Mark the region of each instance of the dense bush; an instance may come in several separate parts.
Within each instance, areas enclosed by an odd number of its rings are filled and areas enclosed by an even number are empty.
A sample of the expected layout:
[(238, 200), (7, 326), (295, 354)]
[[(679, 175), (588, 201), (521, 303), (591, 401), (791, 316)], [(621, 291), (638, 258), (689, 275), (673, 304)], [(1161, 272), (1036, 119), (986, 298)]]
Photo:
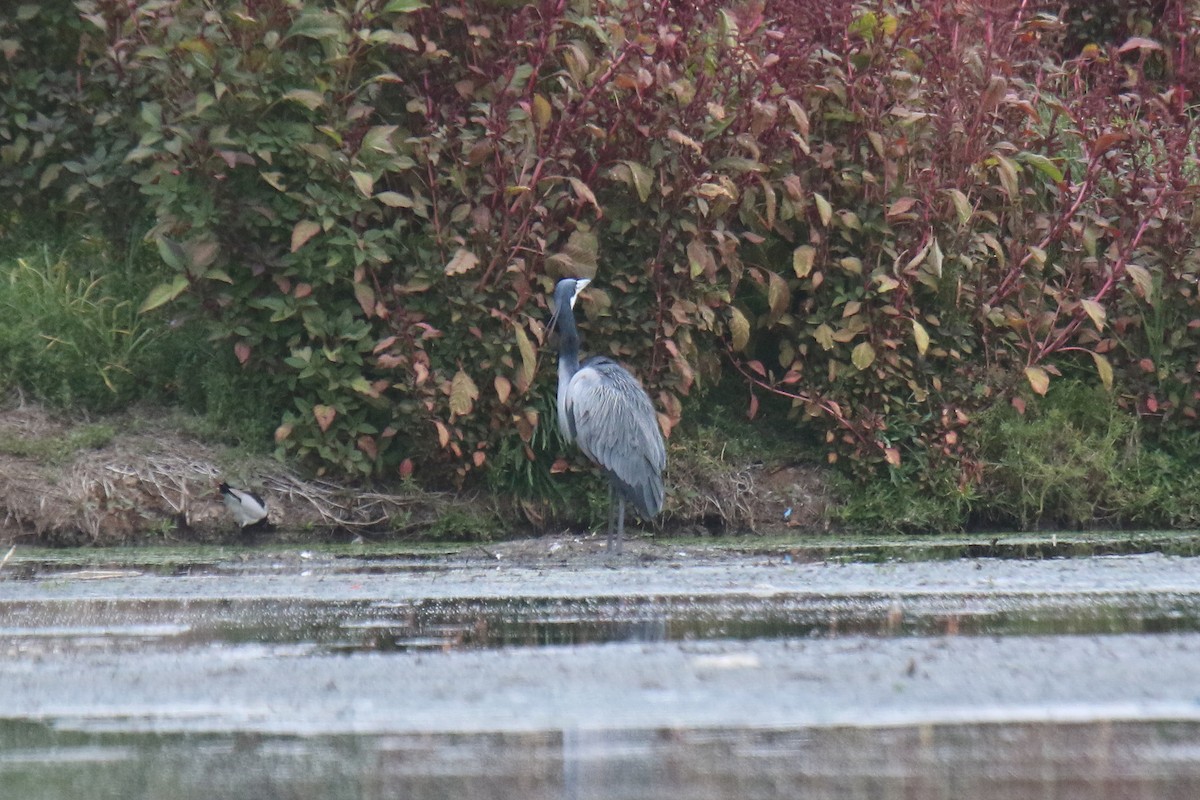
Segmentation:
[(1174, 431), (1197, 413), (1193, 207), (1196, 192), (1195, 19), (1182, 2), (1146, 7), (1090, 42), (1094, 17), (1035, 3), (766, 2), (762, 3), (465, 3), (376, 0), (322, 4), (283, 0), (204, 4), (83, 0), (25, 6), (4, 24), (0, 158), (12, 168), (0, 180), (22, 216), (48, 211), (86, 215), (116, 232), (150, 213), (165, 275), (144, 308), (184, 302), (203, 308), (228, 352), (293, 398), (275, 434), (280, 446), (329, 468), (367, 473), (466, 475), (499, 460), (539, 481), (562, 449), (546, 425), (545, 296), (559, 274), (598, 275), (585, 307), (590, 347), (630, 360), (648, 383), (668, 430), (680, 419), (682, 397), (732, 374), (746, 381), (751, 416), (764, 394), (789, 400), (798, 421), (825, 430), (830, 460), (926, 482), (931, 490), (969, 492), (984, 466), (972, 425), (988, 407), (1023, 403), (1066, 372), (1110, 389), (1120, 407)]

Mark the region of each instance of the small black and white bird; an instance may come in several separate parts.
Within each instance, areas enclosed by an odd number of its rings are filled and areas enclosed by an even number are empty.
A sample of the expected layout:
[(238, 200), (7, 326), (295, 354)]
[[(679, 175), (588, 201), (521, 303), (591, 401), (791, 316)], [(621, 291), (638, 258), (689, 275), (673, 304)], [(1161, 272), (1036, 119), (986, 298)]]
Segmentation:
[(262, 497), (255, 493), (230, 487), (227, 483), (221, 482), (218, 488), (225, 504), (242, 530), (259, 526), (265, 526), (268, 514), (268, 510), (265, 502)]

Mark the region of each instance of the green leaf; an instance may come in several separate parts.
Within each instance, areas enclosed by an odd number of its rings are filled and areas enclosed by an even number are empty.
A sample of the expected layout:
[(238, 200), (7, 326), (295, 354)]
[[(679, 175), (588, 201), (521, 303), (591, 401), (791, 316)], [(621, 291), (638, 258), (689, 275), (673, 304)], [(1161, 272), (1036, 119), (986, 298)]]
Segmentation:
[(618, 178), (625, 180), (634, 187), (640, 199), (643, 203), (648, 200), (653, 183), (653, 174), (649, 168), (637, 162), (630, 160), (623, 160), (618, 167), (624, 166), (628, 171), (627, 176), (618, 172)]
[(874, 362), (876, 355), (874, 349), (870, 343), (864, 341), (857, 345), (853, 350), (851, 354), (851, 361), (856, 368), (861, 371), (867, 369)]
[(189, 260), (183, 246), (165, 236), (159, 236), (156, 241), (157, 248), (162, 259), (171, 269), (178, 271), (185, 271), (189, 265)]
[(369, 151), (384, 154), (395, 154), (396, 150), (392, 141), (392, 137), (399, 128), (394, 125), (377, 125), (368, 129), (361, 142), (361, 150)]
[(181, 275), (170, 281), (159, 285), (152, 289), (139, 308), (139, 313), (145, 313), (157, 308), (177, 298), (188, 288), (189, 282), (185, 276)]
[(1113, 387), (1113, 369), (1110, 363), (1104, 355), (1093, 352), (1091, 354), (1102, 383), (1107, 390), (1111, 391)]
[(426, 3), (421, 0), (391, 0), (383, 8), (383, 13), (410, 13), (429, 7)]
[(1017, 155), (1021, 161), (1032, 166), (1044, 174), (1056, 183), (1061, 183), (1064, 178), (1063, 173), (1053, 161), (1045, 156), (1039, 154), (1028, 152), (1022, 152)]
[(301, 36), (318, 40), (334, 38), (343, 33), (343, 25), (341, 19), (335, 14), (331, 12), (314, 10), (306, 10), (296, 20), (288, 31), (287, 38)]

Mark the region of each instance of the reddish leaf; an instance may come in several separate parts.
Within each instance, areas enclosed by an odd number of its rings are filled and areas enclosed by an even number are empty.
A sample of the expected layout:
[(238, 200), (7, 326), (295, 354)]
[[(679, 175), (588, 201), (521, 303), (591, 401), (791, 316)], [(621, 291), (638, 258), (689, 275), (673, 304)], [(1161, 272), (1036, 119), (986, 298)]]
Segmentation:
[(296, 252), (306, 243), (321, 230), (321, 225), (313, 221), (304, 220), (296, 223), (293, 229), (291, 237), (291, 252)]
[(337, 413), (336, 409), (331, 406), (321, 404), (313, 405), (313, 413), (321, 431), (326, 432), (336, 417)]
[(439, 420), (434, 420), (433, 423), (437, 429), (439, 445), (443, 448), (446, 448), (450, 442), (450, 432), (446, 425)]
[(363, 435), (357, 438), (357, 447), (373, 461), (377, 459), (378, 453), (377, 445), (374, 437), (367, 435)]

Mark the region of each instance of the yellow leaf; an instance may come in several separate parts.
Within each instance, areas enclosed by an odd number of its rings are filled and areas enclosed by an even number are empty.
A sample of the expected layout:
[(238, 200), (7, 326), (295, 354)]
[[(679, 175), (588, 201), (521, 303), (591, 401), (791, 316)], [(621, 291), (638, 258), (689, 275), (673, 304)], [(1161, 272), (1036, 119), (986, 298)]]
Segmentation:
[(700, 239), (694, 239), (687, 245), (686, 252), (688, 259), (691, 277), (695, 278), (703, 274), (715, 275), (717, 268), (715, 258), (709, 250)]
[(369, 173), (359, 171), (351, 171), (350, 176), (357, 189), (365, 197), (371, 197), (373, 193), (374, 180)]
[(944, 257), (937, 238), (933, 238), (926, 263), (932, 273), (938, 278), (942, 278), (942, 269)]
[(822, 347), (826, 351), (832, 349), (834, 342), (832, 329), (829, 325), (822, 323), (813, 333), (813, 337)]
[(1079, 302), (1098, 330), (1103, 330), (1106, 319), (1106, 312), (1103, 306), (1094, 300), (1086, 299)]
[(870, 141), (878, 156), (882, 159), (886, 159), (887, 156), (885, 146), (881, 135), (874, 131), (870, 131), (868, 134), (868, 138)]
[(729, 327), (732, 338), (732, 344), (735, 351), (741, 351), (747, 346), (750, 336), (750, 325), (748, 320), (744, 314), (735, 306), (730, 306), (731, 317)]
[(925, 328), (921, 323), (914, 319), (912, 322), (913, 333), (919, 354), (924, 355), (928, 348), (930, 341), (929, 334)]
[(497, 375), (494, 379), (494, 388), (501, 403), (506, 404), (511, 393), (512, 386), (510, 381), (505, 377), (501, 375)]
[(1105, 356), (1094, 352), (1091, 354), (1103, 385), (1107, 390), (1111, 391), (1113, 387), (1113, 369), (1110, 363)]
[(1145, 299), (1151, 300), (1153, 295), (1153, 281), (1150, 273), (1146, 268), (1133, 264), (1127, 264), (1126, 271), (1140, 291)]
[(384, 191), (377, 194), (375, 198), (386, 205), (394, 208), (399, 207), (408, 208), (412, 208), (414, 204), (411, 198), (398, 192), (390, 191)]
[(310, 110), (314, 110), (324, 105), (325, 99), (323, 94), (317, 91), (302, 89), (293, 89), (284, 94), (281, 99), (299, 103)]
[(178, 276), (172, 280), (156, 286), (149, 294), (139, 308), (139, 313), (144, 313), (159, 307), (173, 300), (183, 293), (189, 286), (186, 276)]
[(1048, 389), (1049, 383), (1049, 376), (1045, 370), (1039, 367), (1026, 367), (1025, 372), (1026, 376), (1033, 390), (1040, 395), (1045, 395)]
[(815, 258), (815, 248), (810, 245), (803, 245), (796, 248), (793, 253), (792, 265), (796, 277), (802, 279), (808, 276), (811, 272)]
[(814, 192), (813, 197), (816, 204), (821, 221), (825, 228), (829, 226), (832, 216), (832, 208), (829, 202), (820, 194)]
[(550, 121), (552, 116), (552, 108), (550, 103), (545, 97), (540, 94), (535, 94), (532, 102), (533, 117), (534, 121), (538, 128), (545, 128)]
[(528, 389), (532, 381), (536, 364), (536, 357), (534, 349), (523, 327), (518, 324), (514, 329), (518, 350), (521, 356), (521, 363), (517, 370), (516, 377), (516, 387), (519, 393), (524, 393)]
[(901, 457), (898, 448), (893, 447), (885, 448), (885, 459), (889, 465), (898, 467), (901, 462)]
[(769, 273), (768, 302), (772, 321), (777, 320), (789, 307), (791, 298), (790, 291), (786, 281), (776, 273)]
[(863, 266), (861, 259), (851, 256), (849, 257), (844, 257), (839, 260), (839, 266), (848, 272), (858, 275), (862, 273)]
[(958, 221), (960, 225), (966, 224), (970, 219), (973, 213), (973, 209), (965, 194), (957, 189), (951, 190), (951, 198), (955, 208)]
[(444, 270), (445, 274), (449, 276), (463, 274), (469, 271), (479, 264), (479, 258), (472, 252), (465, 248), (458, 248), (451, 260), (446, 266)]
[(1012, 161), (1005, 157), (997, 154), (992, 154), (996, 162), (997, 171), (1003, 190), (1010, 200), (1015, 200), (1019, 192), (1018, 173), (1015, 165)]
[(874, 362), (876, 354), (872, 346), (869, 342), (862, 342), (853, 349), (851, 356), (851, 361), (856, 368), (861, 371), (866, 369)]
[(479, 389), (469, 375), (464, 371), (460, 369), (452, 379), (449, 406), (452, 414), (461, 416), (470, 414), (473, 409), (473, 402), (479, 398)]
[(308, 241), (321, 230), (321, 225), (313, 221), (305, 220), (299, 222), (294, 226), (291, 238), (291, 252), (296, 252)]

